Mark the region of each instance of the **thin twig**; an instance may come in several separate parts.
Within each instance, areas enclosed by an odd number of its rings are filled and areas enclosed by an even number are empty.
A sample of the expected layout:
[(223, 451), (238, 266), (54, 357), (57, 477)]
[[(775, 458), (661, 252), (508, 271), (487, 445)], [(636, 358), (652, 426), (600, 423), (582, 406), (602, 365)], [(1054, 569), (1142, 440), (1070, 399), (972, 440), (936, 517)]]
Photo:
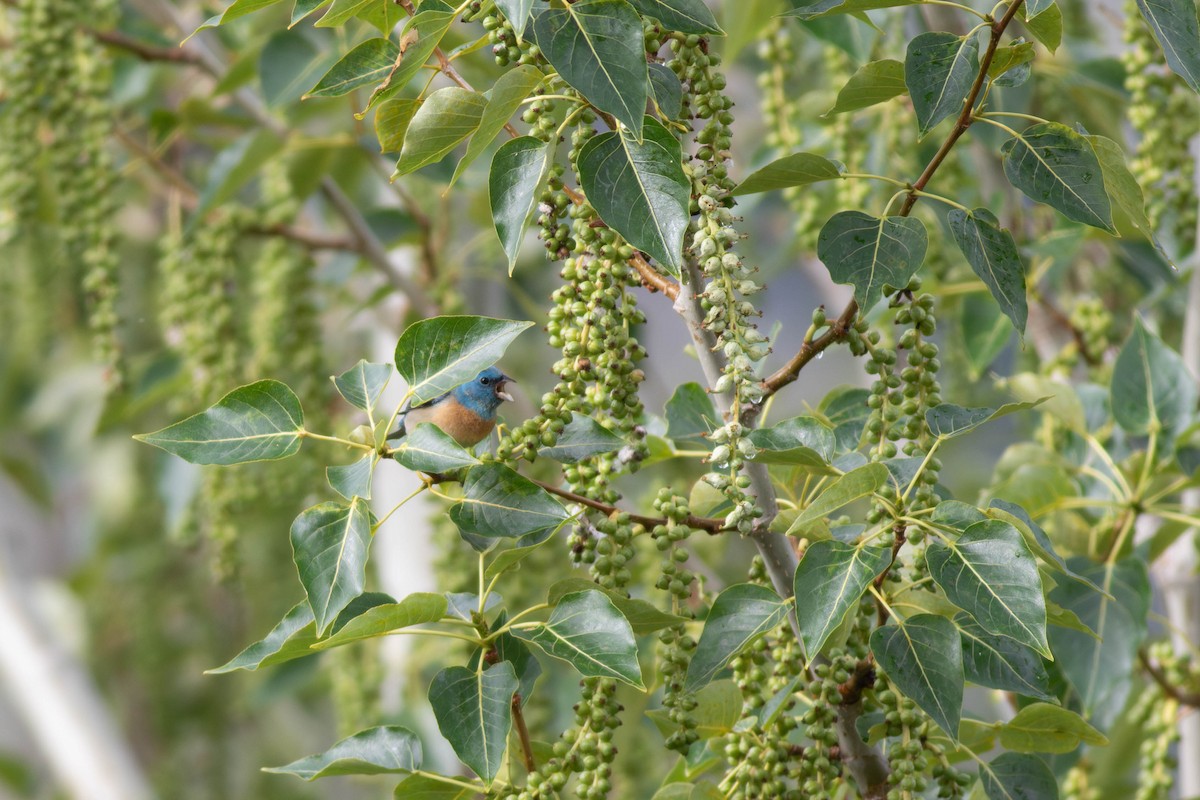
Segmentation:
[(1139, 650), (1138, 654), (1141, 664), (1155, 682), (1167, 695), (1181, 704), (1193, 708), (1200, 708), (1200, 693), (1187, 691), (1171, 683), (1163, 671), (1152, 662), (1144, 650)]
[(164, 47), (143, 42), (116, 30), (106, 31), (91, 30), (91, 34), (99, 41), (130, 53), (145, 61), (180, 63), (205, 68), (203, 59), (190, 48), (182, 47)]
[(511, 704), (513, 721), (517, 731), (526, 770), (531, 773), (536, 770), (536, 763), (528, 730), (522, 711), (522, 698), (519, 692), (513, 694)]
[[(618, 507), (592, 499), (538, 480), (529, 478), (534, 483), (549, 492), (564, 499), (607, 514), (619, 513), (628, 514), (630, 520), (645, 527), (650, 528), (661, 525), (667, 525), (671, 522), (665, 518), (646, 516), (626, 512)], [(706, 531), (711, 534), (722, 533), (725, 529), (724, 521), (720, 519), (699, 517), (690, 514), (682, 523), (690, 528)]]

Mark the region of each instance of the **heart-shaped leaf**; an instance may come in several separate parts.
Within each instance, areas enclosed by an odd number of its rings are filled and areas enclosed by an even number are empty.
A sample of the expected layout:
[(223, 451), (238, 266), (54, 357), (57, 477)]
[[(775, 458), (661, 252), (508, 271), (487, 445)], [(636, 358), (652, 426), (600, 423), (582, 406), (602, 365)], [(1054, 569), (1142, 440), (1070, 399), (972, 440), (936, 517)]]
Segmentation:
[(341, 611), (355, 598), (362, 594), (365, 587), (365, 570), (371, 539), (374, 517), (364, 500), (357, 498), (348, 505), (326, 502), (310, 508), (301, 513), (291, 525), (291, 538), (295, 562), (315, 618), (317, 633), (321, 636)]
[(391, 378), (393, 371), (392, 365), (385, 363), (370, 363), (361, 359), (356, 365), (338, 376), (332, 378), (338, 392), (347, 402), (364, 411), (371, 412)]
[(313, 645), (313, 650), (322, 650), (340, 646), (348, 643), (381, 636), (393, 631), (421, 624), (437, 622), (447, 614), (447, 601), (444, 595), (432, 593), (418, 592), (409, 595), (399, 602), (391, 602), (377, 605), (348, 620), (329, 637)]
[[(523, 705), (532, 695), (535, 683), (543, 672), (540, 663), (526, 644), (507, 630), (492, 641), (497, 660), (511, 663), (519, 683), (518, 687)], [(470, 669), (477, 669), (484, 650), (476, 649), (468, 664)], [(508, 616), (503, 610), (497, 617), (492, 626), (493, 630), (498, 629), (507, 622)]]
[(888, 479), (889, 473), (884, 465), (876, 462), (864, 465), (844, 474), (833, 481), (797, 516), (788, 529), (788, 535), (801, 534), (810, 527), (839, 509), (859, 499), (870, 496), (881, 488)]
[(869, 107), (907, 93), (908, 89), (905, 80), (905, 68), (902, 62), (890, 58), (866, 63), (856, 71), (839, 92), (834, 105), (824, 116), (829, 116)]
[(902, 692), (923, 710), (953, 739), (957, 739), (964, 687), (964, 679), (960, 636), (953, 624), (944, 617), (931, 614), (919, 614), (896, 624), (878, 628), (870, 636), (870, 647), (877, 663)]
[(820, 231), (817, 246), (818, 257), (825, 265), (836, 283), (853, 285), (855, 298), (864, 314), (881, 298), (885, 284), (895, 290), (904, 289), (923, 263), (927, 245), (927, 233), (922, 223), (910, 217), (895, 216), (880, 218), (858, 211), (843, 211), (833, 216)]
[(613, 678), (644, 691), (636, 643), (630, 623), (602, 591), (590, 590), (565, 595), (556, 606), (549, 620), (527, 629), (514, 629), (514, 635), (537, 646), (549, 655), (567, 662), (584, 676)]
[(344, 95), (362, 87), (377, 85), (389, 76), (400, 53), (399, 47), (388, 38), (377, 37), (363, 42), (355, 47), (334, 64), (308, 93), (305, 97), (335, 97)]
[(551, 585), (547, 592), (547, 602), (555, 606), (567, 595), (582, 591), (601, 591), (609, 598), (629, 623), (636, 636), (644, 636), (686, 622), (685, 618), (662, 611), (647, 601), (625, 596), (620, 592), (602, 587), (585, 578), (569, 577), (560, 580)]
[(441, 316), (418, 321), (407, 327), (396, 344), (395, 361), (398, 372), (409, 384), (413, 405), (419, 405), (435, 398), (476, 377), (481, 371), (499, 360), (514, 338), (534, 323), (473, 316)]
[(1001, 520), (986, 520), (969, 526), (960, 538), (952, 542), (931, 542), (927, 549), (926, 558), (931, 576), (944, 591), (951, 602), (966, 611), (991, 633), (1011, 638), (1034, 649), (1046, 657), (1051, 657), (1046, 637), (1046, 611), (1041, 580), (1036, 561), (1016, 528)]
[(1049, 689), (1049, 678), (1041, 657), (1034, 650), (1007, 637), (992, 635), (966, 614), (961, 612), (954, 620), (961, 634), (965, 678), (969, 682), (986, 687), (1046, 700), (1055, 700)]
[(611, 132), (592, 137), (581, 149), (578, 162), (581, 183), (588, 200), (606, 224), (622, 235), (631, 245), (648, 253), (673, 275), (680, 275), (684, 234), (690, 219), (691, 184), (682, 170), (681, 146), (677, 139), (652, 117), (646, 117), (641, 138), (636, 140), (629, 132)]
[[(207, 670), (204, 674), (221, 674), (239, 670), (255, 671), (260, 668), (304, 657), (313, 655), (312, 645), (318, 641), (312, 611), (307, 601), (303, 601), (291, 609), (279, 623), (261, 640), (247, 647), (227, 663), (219, 667)], [(347, 623), (375, 606), (395, 602), (391, 596), (381, 593), (365, 593), (354, 600), (340, 613), (331, 630), (336, 633)]]
[(1002, 145), (1004, 171), (1012, 185), (1034, 200), (1051, 206), (1070, 219), (1090, 225), (1115, 234), (1109, 200), (1101, 166), (1090, 143), (1086, 138), (1065, 125), (1049, 122), (1032, 126)]
[(486, 781), (491, 782), (502, 766), (512, 719), (512, 698), (519, 685), (512, 663), (500, 662), (485, 670), (476, 671), (462, 667), (449, 667), (438, 673), (430, 686), (429, 700), (441, 732), (450, 743), (460, 760)]
[(551, 8), (538, 14), (534, 21), (534, 35), (539, 48), (562, 78), (601, 111), (611, 114), (631, 131), (634, 139), (641, 141), (648, 86), (648, 80), (641, 20), (636, 10), (625, 0), (581, 0), (561, 8)]
[(370, 452), (351, 464), (342, 466), (330, 466), (326, 468), (326, 474), (327, 480), (332, 488), (347, 500), (353, 500), (356, 496), (368, 501), (371, 497), (371, 487), (374, 469), (379, 457), (376, 453)]
[(1056, 52), (1062, 41), (1063, 35), (1063, 14), (1056, 3), (1052, 2), (1036, 14), (1030, 14), (1025, 6), (1021, 10), (1025, 19), (1025, 28), (1052, 53)]
[(1023, 753), (1067, 753), (1073, 751), (1082, 743), (1098, 746), (1108, 745), (1108, 739), (1076, 713), (1062, 706), (1041, 702), (1025, 706), (1010, 720), (1000, 727), (1000, 744), (1007, 749)]
[(303, 413), (298, 399), (291, 389), (279, 381), (263, 380), (233, 390), (204, 412), (152, 433), (135, 435), (135, 439), (153, 445), (195, 464), (229, 465), (247, 462), (282, 459), (298, 453), (303, 432)]
[(740, 196), (810, 184), (829, 180), (840, 179), (845, 171), (844, 164), (814, 154), (799, 152), (776, 160), (751, 174), (734, 189), (733, 195)]
[(624, 439), (603, 426), (593, 418), (573, 411), (571, 420), (559, 434), (556, 444), (552, 447), (542, 448), (538, 451), (540, 456), (553, 459), (565, 463), (574, 463), (597, 454), (615, 452), (625, 445)]
[(828, 464), (835, 456), (836, 442), (833, 430), (812, 417), (796, 417), (785, 420), (770, 427), (752, 430), (747, 437), (760, 450), (754, 460), (759, 463), (791, 465), (805, 467), (815, 472), (825, 474), (837, 474)]
[(1023, 335), (1028, 315), (1025, 272), (1015, 241), (1010, 232), (1000, 227), (997, 218), (986, 208), (977, 208), (969, 213), (953, 208), (947, 216), (950, 229), (956, 243), (975, 273), (979, 276), (1018, 332)]
[(1168, 65), (1196, 92), (1200, 94), (1200, 23), (1197, 19), (1197, 10), (1194, 0), (1137, 0), (1137, 6), (1163, 51)]
[(536, 204), (538, 190), (543, 183), (551, 165), (554, 146), (531, 136), (523, 136), (511, 140), (500, 147), (493, 157), (489, 175), (489, 196), (493, 224), (508, 259), (508, 274), (512, 275), (532, 212)]
[(1198, 391), (1196, 379), (1189, 372), (1181, 357), (1145, 326), (1141, 319), (1137, 318), (1129, 338), (1119, 354), (1113, 370), (1111, 389), (1111, 405), (1114, 419), (1129, 434), (1145, 434), (1156, 426), (1170, 440), (1192, 422), (1195, 417)]
[(422, 747), (419, 739), (413, 732), (398, 726), (382, 726), (361, 731), (336, 743), (325, 752), (303, 758), (284, 766), (264, 769), (265, 772), (294, 775), (308, 781), (327, 776), (354, 775), (367, 775), (410, 772), (420, 769), (422, 761)]
[(978, 56), (978, 40), (973, 36), (961, 37), (955, 34), (943, 32), (926, 32), (915, 37), (908, 43), (904, 67), (905, 80), (918, 122), (919, 138), (923, 138), (939, 122), (962, 111), (964, 102), (979, 71)]
[(406, 433), (405, 437), (393, 451), (393, 458), (399, 463), (409, 469), (434, 474), (440, 474), (464, 467), (474, 466), (480, 463), (471, 453), (433, 423), (422, 423)]
[(703, 0), (631, 0), (632, 5), (641, 15), (659, 20), (665, 29), (689, 34), (710, 35), (724, 35), (713, 14)]
[(459, 87), (453, 86), (440, 89), (429, 96), (417, 111), (406, 129), (403, 147), (392, 178), (396, 179), (441, 159), (477, 130), (488, 102), (481, 94)]
[(458, 163), (449, 185), (453, 186), (468, 166), (491, 144), (520, 105), (544, 79), (543, 74), (533, 65), (521, 65), (507, 71), (498, 78), (488, 94), (486, 104), (477, 130), (473, 136), (462, 159)]
[(810, 661), (818, 655), (828, 638), (842, 623), (848, 611), (855, 606), (871, 581), (888, 566), (892, 558), (891, 548), (884, 546), (857, 546), (834, 540), (826, 540), (810, 544), (799, 563), (794, 578), (794, 594), (796, 598), (796, 612), (806, 659)]
[(1005, 753), (980, 767), (980, 781), (988, 800), (1059, 800), (1058, 782), (1048, 766), (1036, 756), (1013, 753)]
[(788, 606), (771, 589), (755, 584), (738, 584), (725, 589), (715, 600), (706, 620), (697, 648), (689, 665), (685, 682), (685, 691), (694, 692), (710, 682), (722, 668), (750, 642), (778, 626), (786, 617)]
[(450, 519), (464, 532), (489, 539), (500, 538), (517, 538), (533, 533), (556, 528), (570, 517), (565, 508), (549, 493), (512, 469), (499, 463), (488, 463), (470, 468), (463, 483), (463, 498), (449, 510)]

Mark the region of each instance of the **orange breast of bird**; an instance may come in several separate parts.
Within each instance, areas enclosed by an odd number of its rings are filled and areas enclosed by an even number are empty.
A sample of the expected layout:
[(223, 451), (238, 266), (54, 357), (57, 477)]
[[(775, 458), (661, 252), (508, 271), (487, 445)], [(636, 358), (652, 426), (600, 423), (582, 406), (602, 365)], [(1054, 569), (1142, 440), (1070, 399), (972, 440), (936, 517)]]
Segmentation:
[(425, 412), (418, 415), (410, 415), (405, 427), (414, 427), (418, 423), (432, 422), (453, 438), (461, 446), (470, 447), (478, 443), (488, 436), (494, 427), (494, 420), (486, 420), (471, 412), (460, 404), (450, 400), (419, 411)]

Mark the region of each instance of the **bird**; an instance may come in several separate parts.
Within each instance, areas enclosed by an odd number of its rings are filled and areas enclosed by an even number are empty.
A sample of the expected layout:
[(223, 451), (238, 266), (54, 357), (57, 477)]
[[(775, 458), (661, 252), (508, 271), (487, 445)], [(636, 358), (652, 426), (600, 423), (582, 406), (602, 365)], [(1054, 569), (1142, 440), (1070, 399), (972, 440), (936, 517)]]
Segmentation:
[(388, 442), (400, 439), (419, 425), (427, 422), (435, 424), (461, 446), (469, 448), (484, 440), (495, 427), (497, 410), (504, 401), (513, 401), (512, 395), (504, 389), (507, 384), (516, 382), (494, 366), (482, 371), (472, 380), (420, 405), (410, 408), (401, 418), (399, 427), (387, 436)]

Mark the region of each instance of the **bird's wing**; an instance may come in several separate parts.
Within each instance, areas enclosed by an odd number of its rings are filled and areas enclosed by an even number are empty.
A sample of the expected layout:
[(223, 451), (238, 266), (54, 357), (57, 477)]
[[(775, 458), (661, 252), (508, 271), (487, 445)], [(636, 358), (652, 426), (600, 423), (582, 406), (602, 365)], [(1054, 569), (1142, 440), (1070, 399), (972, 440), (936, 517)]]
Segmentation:
[(397, 428), (387, 435), (386, 440), (391, 441), (397, 440), (406, 435), (406, 422), (409, 416), (413, 412), (418, 412), (413, 419), (424, 415), (421, 412), (430, 410), (433, 407), (444, 401), (451, 396), (451, 392), (447, 392), (432, 399), (418, 405), (405, 409), (399, 414), (397, 422)]

